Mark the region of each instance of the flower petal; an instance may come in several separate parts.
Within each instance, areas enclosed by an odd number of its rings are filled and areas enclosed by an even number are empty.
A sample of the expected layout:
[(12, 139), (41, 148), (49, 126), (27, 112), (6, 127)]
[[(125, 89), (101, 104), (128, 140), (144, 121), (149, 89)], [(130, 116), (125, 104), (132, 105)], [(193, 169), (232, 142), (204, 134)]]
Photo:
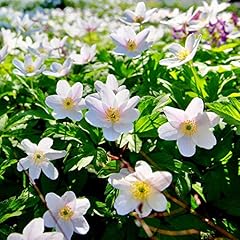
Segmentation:
[(22, 146), (24, 150), (27, 154), (34, 153), (37, 147), (37, 145), (33, 143), (28, 139), (25, 139), (21, 141), (21, 146)]
[(49, 210), (45, 212), (43, 216), (45, 226), (51, 228), (56, 226), (56, 222)]
[(90, 207), (90, 203), (88, 199), (86, 198), (79, 198), (81, 199), (76, 199), (76, 201), (75, 210), (77, 214), (75, 215), (77, 216), (81, 215), (85, 215), (87, 211)]
[(56, 194), (52, 192), (49, 193), (48, 192), (45, 198), (47, 205), (48, 208), (53, 212), (58, 212), (60, 208), (64, 207), (64, 202), (61, 198), (61, 197)]
[(46, 163), (48, 164), (43, 164), (42, 166), (42, 170), (45, 175), (52, 180), (53, 180), (57, 179), (59, 174), (58, 175), (58, 171), (51, 162)]
[(44, 138), (39, 142), (38, 147), (39, 148), (43, 151), (48, 151), (50, 149), (53, 144), (53, 139), (49, 138), (50, 137), (46, 137)]
[(27, 157), (20, 159), (18, 163), (17, 164), (17, 169), (18, 171), (22, 171), (28, 169), (32, 164), (30, 159), (32, 158), (30, 157)]
[(181, 154), (182, 155), (186, 157), (190, 157), (194, 155), (196, 151), (196, 144), (193, 142), (192, 138), (185, 136), (182, 137), (177, 140), (177, 145), (179, 150)]
[(70, 89), (70, 87), (69, 83), (65, 80), (59, 80), (57, 84), (56, 90), (57, 94), (63, 97), (63, 98), (67, 97), (67, 95)]
[(204, 105), (203, 100), (197, 97), (195, 97), (189, 104), (186, 109), (185, 112), (188, 116), (189, 117), (192, 119), (196, 117), (198, 116), (196, 115), (203, 113), (204, 107)]
[(59, 219), (57, 223), (59, 224), (56, 225), (56, 229), (58, 232), (62, 232), (63, 230), (64, 237), (65, 235), (67, 239), (65, 240), (71, 240), (71, 238), (73, 234), (74, 229), (73, 227), (73, 223), (70, 221), (66, 221)]
[(174, 127), (178, 128), (181, 123), (185, 120), (185, 112), (183, 110), (172, 107), (167, 106), (166, 108), (165, 106), (163, 110), (170, 124)]
[(32, 180), (38, 179), (40, 175), (41, 171), (41, 168), (40, 167), (35, 165), (31, 165), (29, 168), (29, 175)]
[(117, 132), (111, 127), (109, 128), (103, 128), (103, 134), (106, 140), (110, 141), (114, 141), (117, 140), (120, 135), (121, 134)]
[(72, 220), (74, 229), (75, 232), (82, 235), (86, 234), (89, 230), (89, 225), (85, 218), (81, 216), (82, 217), (75, 218), (77, 219)]
[(164, 190), (171, 184), (172, 180), (172, 174), (170, 172), (164, 171), (157, 171), (153, 173), (152, 173), (150, 177), (147, 180), (151, 185), (152, 186), (160, 192), (162, 192)]
[(169, 123), (167, 123), (169, 122), (165, 123), (158, 128), (158, 132), (159, 138), (166, 140), (175, 140), (179, 138), (180, 136), (181, 138), (181, 132), (180, 132)]
[(215, 146), (217, 142), (215, 137), (211, 130), (210, 130), (207, 128), (201, 127), (198, 131), (197, 133), (192, 136), (194, 143), (199, 147), (206, 149), (211, 149)]
[(7, 238), (7, 240), (25, 240), (25, 239), (22, 234), (16, 233), (11, 233)]
[(162, 212), (166, 210), (167, 206), (167, 200), (165, 196), (161, 193), (157, 191), (150, 195), (150, 196), (147, 200), (148, 205), (154, 210), (160, 212)]
[(41, 218), (36, 218), (32, 220), (23, 230), (23, 234), (26, 239), (31, 239), (37, 237), (43, 233), (44, 231), (44, 220)]
[(50, 149), (45, 155), (47, 159), (52, 160), (53, 160), (65, 157), (66, 153), (66, 151), (64, 150), (59, 150), (61, 151)]

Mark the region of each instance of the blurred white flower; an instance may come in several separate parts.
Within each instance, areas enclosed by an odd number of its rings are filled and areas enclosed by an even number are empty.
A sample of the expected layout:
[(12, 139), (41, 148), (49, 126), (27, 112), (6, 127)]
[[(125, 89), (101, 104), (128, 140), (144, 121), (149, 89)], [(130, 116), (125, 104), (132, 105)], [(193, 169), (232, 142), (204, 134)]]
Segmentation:
[(196, 151), (196, 146), (206, 149), (211, 149), (217, 144), (216, 139), (212, 132), (212, 128), (218, 124), (220, 119), (215, 113), (211, 112), (203, 112), (204, 108), (204, 104), (202, 99), (196, 97), (192, 100), (188, 106), (185, 111), (183, 110), (167, 106), (163, 109), (166, 116), (169, 122), (164, 124), (159, 127), (158, 132), (160, 138), (166, 140), (177, 140), (177, 145), (181, 154), (186, 157), (190, 157), (194, 155)]
[(157, 10), (156, 8), (148, 10), (146, 10), (146, 7), (144, 2), (138, 2), (136, 7), (135, 10), (135, 11), (128, 10), (128, 9), (124, 12), (124, 16), (120, 20), (126, 23), (136, 23), (141, 24), (147, 22), (148, 22), (151, 17), (156, 11)]
[(140, 98), (137, 96), (130, 98), (130, 94), (128, 90), (124, 89), (120, 91), (115, 94), (111, 86), (109, 87), (105, 85), (105, 87), (101, 86), (99, 90), (99, 95), (94, 94), (92, 95), (88, 95), (85, 100), (86, 104), (89, 109), (85, 116), (88, 123), (96, 127), (103, 128), (103, 134), (105, 138), (109, 141), (113, 141), (117, 140), (119, 136), (123, 133), (127, 133), (133, 130), (133, 123), (139, 116), (139, 111), (135, 107), (139, 101)]
[(3, 49), (0, 49), (0, 62), (1, 62), (5, 59), (8, 54), (8, 46), (6, 45), (1, 48)]
[(37, 75), (41, 73), (45, 69), (45, 65), (42, 65), (44, 61), (42, 57), (37, 57), (34, 62), (30, 54), (26, 54), (24, 58), (24, 62), (20, 61), (21, 60), (15, 59), (13, 61), (13, 65), (17, 68), (13, 70), (13, 72), (14, 74), (22, 76), (27, 76), (29, 77)]
[(58, 232), (62, 232), (62, 231), (67, 240), (71, 240), (73, 232), (84, 235), (89, 231), (89, 226), (84, 216), (89, 208), (91, 204), (87, 198), (83, 198), (77, 199), (74, 192), (70, 191), (66, 191), (61, 197), (56, 194), (52, 192), (48, 193), (45, 198), (47, 206), (49, 210), (44, 213), (43, 217), (45, 226), (50, 227), (55, 227)]
[(199, 35), (197, 39), (195, 38), (194, 34), (190, 34), (187, 38), (185, 42), (185, 47), (184, 47), (177, 43), (174, 43), (169, 46), (169, 51), (175, 56), (173, 57), (160, 60), (160, 65), (164, 65), (168, 67), (166, 68), (172, 68), (180, 66), (192, 60), (194, 57), (196, 53), (199, 43), (201, 39), (201, 35)]
[(28, 47), (28, 50), (35, 55), (40, 57), (45, 58), (49, 57), (50, 53), (51, 55), (52, 48), (51, 48), (49, 43), (46, 41), (40, 41), (42, 42), (38, 42), (32, 47)]
[(80, 54), (72, 53), (70, 56), (70, 57), (73, 61), (73, 64), (80, 65), (89, 63), (93, 59), (96, 54), (96, 45), (89, 46), (85, 45), (81, 48)]
[(44, 220), (41, 218), (35, 218), (29, 223), (25, 227), (23, 230), (23, 234), (15, 233), (10, 234), (7, 239), (8, 240), (64, 240), (64, 237), (62, 233), (50, 232), (48, 232), (44, 233)]
[(126, 55), (131, 58), (140, 56), (142, 52), (146, 50), (151, 46), (152, 42), (150, 42), (146, 41), (147, 38), (150, 32), (150, 30), (149, 29), (145, 29), (137, 34), (135, 32), (132, 27), (126, 27), (126, 26), (117, 30), (116, 33), (112, 33), (110, 36), (114, 42), (117, 46), (114, 50), (114, 54), (115, 53), (119, 55)]
[(21, 171), (29, 169), (29, 175), (32, 180), (38, 179), (40, 175), (41, 171), (49, 178), (53, 180), (57, 179), (58, 175), (58, 171), (51, 162), (53, 160), (57, 159), (62, 158), (66, 155), (66, 151), (60, 151), (52, 149), (51, 147), (53, 144), (53, 140), (50, 138), (46, 137), (41, 140), (38, 145), (37, 145), (33, 143), (28, 139), (24, 139), (21, 143), (22, 146), (24, 151), (25, 151), (28, 156), (21, 159), (19, 161), (17, 165), (17, 171)]
[(151, 213), (152, 209), (158, 212), (166, 211), (167, 207), (167, 201), (165, 197), (161, 192), (165, 189), (170, 185), (172, 181), (172, 176), (170, 172), (164, 171), (159, 171), (153, 172), (150, 166), (144, 161), (137, 161), (135, 168), (135, 172), (131, 173), (126, 169), (121, 169), (120, 173), (112, 174), (108, 180), (111, 185), (115, 188), (119, 189), (119, 194), (115, 201), (114, 206), (117, 211), (118, 215), (125, 215), (135, 210), (141, 218), (148, 216)]
[(60, 80), (57, 84), (56, 91), (57, 95), (52, 95), (47, 97), (45, 101), (47, 105), (48, 106), (53, 109), (53, 116), (57, 119), (63, 119), (67, 117), (74, 121), (80, 121), (82, 118), (82, 114), (81, 110), (85, 107), (84, 100), (82, 97), (83, 89), (83, 87), (81, 83), (76, 83), (71, 87), (67, 81), (65, 80)]
[(72, 65), (72, 60), (71, 58), (67, 58), (64, 62), (63, 64), (57, 63), (58, 62), (53, 62), (50, 67), (50, 70), (47, 70), (43, 71), (43, 74), (49, 76), (57, 77), (57, 78), (65, 76), (70, 72)]

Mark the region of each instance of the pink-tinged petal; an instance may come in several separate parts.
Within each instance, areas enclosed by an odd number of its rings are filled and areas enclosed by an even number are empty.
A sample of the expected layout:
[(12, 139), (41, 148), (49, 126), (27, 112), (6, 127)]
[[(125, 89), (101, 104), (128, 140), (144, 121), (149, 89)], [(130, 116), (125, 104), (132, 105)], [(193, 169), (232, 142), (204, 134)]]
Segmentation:
[(146, 29), (142, 31), (137, 34), (136, 38), (136, 42), (137, 46), (141, 45), (143, 41), (144, 42), (148, 36), (150, 32), (150, 30), (148, 29)]
[(100, 115), (99, 117), (99, 113), (93, 110), (91, 110), (87, 112), (85, 116), (86, 121), (93, 126), (102, 128), (103, 127), (107, 128), (111, 127), (111, 123), (107, 121), (103, 118), (102, 119)]
[(63, 230), (64, 237), (65, 235), (67, 239), (65, 240), (71, 240), (71, 238), (73, 234), (74, 229), (73, 227), (73, 223), (70, 221), (65, 221), (61, 219), (59, 219), (58, 222), (57, 226), (56, 224), (56, 229), (58, 232), (62, 232)]
[[(119, 173), (117, 173), (111, 174), (108, 180), (109, 184), (110, 184), (115, 188), (120, 189), (118, 190), (128, 191), (130, 189), (131, 185), (131, 183), (129, 181), (125, 180), (125, 177), (129, 175), (131, 173), (127, 170), (129, 169), (124, 168), (122, 169), (121, 169)], [(135, 178), (134, 180), (136, 180)]]
[(170, 172), (164, 171), (157, 171), (153, 173), (152, 173), (150, 177), (147, 180), (154, 188), (160, 192), (162, 192), (164, 190), (171, 184), (172, 180), (172, 174)]
[(37, 145), (33, 143), (28, 139), (24, 139), (23, 141), (22, 139), (21, 145), (26, 153), (28, 154), (33, 153), (36, 151)]
[(182, 137), (177, 140), (177, 145), (179, 150), (181, 154), (182, 155), (186, 157), (191, 157), (195, 154), (196, 150), (196, 145), (193, 141), (192, 138), (185, 136)]
[(83, 116), (81, 110), (80, 112), (74, 111), (68, 111), (67, 116), (69, 118), (74, 121), (80, 121), (81, 120)]
[(195, 42), (195, 38), (194, 34), (191, 34), (187, 36), (185, 44), (185, 48), (190, 52), (192, 52)]
[(81, 215), (82, 216), (86, 214), (88, 209), (90, 208), (90, 203), (88, 199), (86, 198), (79, 198), (81, 199), (76, 199), (76, 203), (75, 208), (76, 213), (75, 216), (78, 217)]
[(136, 212), (137, 212), (140, 218), (142, 218), (146, 217), (151, 213), (152, 209), (147, 202), (145, 202), (141, 205), (140, 205), (136, 208)]
[(207, 115), (209, 119), (211, 127), (215, 127), (218, 123), (219, 125), (220, 117), (218, 115), (212, 112), (206, 112)]
[(56, 226), (56, 220), (58, 219), (54, 219), (52, 215), (49, 210), (45, 212), (43, 216), (44, 221), (44, 225), (47, 227), (52, 228)]
[(106, 85), (109, 87), (113, 90), (117, 90), (119, 85), (118, 86), (118, 82), (116, 78), (113, 74), (108, 74), (107, 78)]
[(146, 8), (145, 3), (143, 2), (138, 2), (137, 7), (136, 5), (135, 13), (137, 16), (141, 16), (144, 17), (145, 16)]
[(103, 128), (103, 134), (105, 139), (109, 141), (114, 141), (118, 139), (120, 135), (120, 133), (116, 132), (113, 128), (109, 127), (111, 128)]
[(165, 66), (169, 67), (167, 68), (173, 68), (171, 67), (177, 64), (180, 64), (179, 67), (181, 64), (180, 65), (181, 62), (178, 58), (174, 57), (171, 58), (168, 58), (160, 60), (159, 64)]
[(47, 232), (49, 233), (43, 233), (39, 238), (38, 236), (37, 240), (64, 240), (64, 237), (62, 233), (52, 232)]
[(117, 123), (113, 125), (113, 129), (117, 132), (122, 133), (127, 133), (133, 130), (133, 124), (131, 123)]
[(65, 80), (59, 80), (57, 84), (56, 91), (56, 93), (64, 98), (68, 96), (67, 95), (71, 87), (70, 87), (69, 83)]
[(152, 173), (152, 170), (150, 166), (144, 161), (138, 161), (135, 166), (136, 175), (140, 180), (144, 180), (148, 178)]
[(122, 37), (128, 41), (130, 39), (134, 40), (136, 38), (136, 34), (133, 28), (129, 26), (127, 26), (120, 28), (118, 31), (118, 35), (122, 36), (124, 36)]
[(41, 171), (41, 168), (35, 165), (31, 165), (29, 168), (29, 175), (32, 180), (38, 179), (40, 175)]
[(126, 46), (126, 40), (123, 38), (124, 37), (115, 33), (111, 33), (113, 34), (110, 34), (110, 36), (114, 43), (118, 46), (119, 45), (123, 47), (124, 49)]
[(11, 233), (7, 238), (7, 240), (25, 240), (25, 239), (22, 234), (16, 233)]
[(58, 175), (58, 171), (51, 162), (49, 162), (47, 163), (42, 165), (42, 167), (41, 167), (43, 172), (46, 176), (52, 180), (53, 180), (57, 179), (59, 174)]
[(53, 160), (65, 157), (66, 153), (66, 151), (64, 150), (56, 150), (50, 149), (45, 155), (48, 160)]
[(103, 114), (104, 116), (104, 112), (105, 112), (103, 108), (102, 102), (98, 99), (93, 96), (87, 96), (85, 99), (86, 106), (90, 109), (92, 109), (100, 114)]
[(36, 218), (32, 220), (23, 230), (23, 234), (26, 239), (30, 239), (34, 238), (33, 239), (41, 235), (44, 231), (44, 220), (41, 218)]
[(82, 98), (83, 89), (83, 85), (80, 83), (78, 82), (73, 85), (71, 90), (69, 94), (69, 97), (73, 98), (74, 100), (77, 99)]
[(140, 97), (139, 96), (135, 96), (131, 98), (130, 98), (127, 104), (126, 109), (129, 108), (127, 109), (132, 108), (136, 107), (136, 106), (140, 100)]
[(147, 42), (143, 42), (138, 45), (138, 52), (142, 52), (150, 48), (153, 42), (149, 42), (145, 41)]
[(27, 54), (24, 59), (24, 70), (27, 66), (32, 65), (33, 65), (33, 61), (31, 55), (29, 54)]
[(169, 47), (169, 49), (168, 50), (172, 53), (177, 56), (179, 52), (184, 51), (185, 51), (185, 48), (180, 45), (181, 44), (176, 43), (172, 43)]
[(51, 212), (56, 213), (58, 213), (59, 209), (63, 208), (65, 204), (61, 197), (56, 194), (52, 192), (49, 193), (48, 192), (45, 198), (47, 205), (47, 206)]
[(215, 137), (213, 133), (207, 128), (205, 128), (201, 127), (197, 133), (192, 136), (194, 143), (199, 147), (206, 149), (211, 149), (215, 146), (217, 142)]
[(22, 62), (17, 59), (15, 59), (14, 58), (13, 63), (14, 66), (22, 71), (24, 71), (24, 66), (23, 62)]
[(156, 191), (152, 194), (151, 194), (147, 200), (148, 205), (154, 210), (158, 212), (162, 212), (166, 210), (167, 206), (167, 200), (165, 196), (161, 193)]
[(44, 151), (48, 151), (51, 147), (53, 144), (53, 140), (51, 138), (47, 137), (44, 138), (39, 142), (38, 147), (39, 148)]
[(201, 40), (201, 36), (200, 34), (197, 40), (196, 39), (193, 47), (193, 48), (190, 54), (186, 59), (188, 61), (192, 60), (194, 57), (198, 48), (198, 46)]
[(204, 105), (203, 100), (197, 97), (195, 97), (189, 104), (185, 111), (185, 112), (189, 118), (193, 119), (197, 117), (198, 114), (202, 114), (204, 109)]
[(82, 235), (86, 234), (89, 230), (89, 225), (85, 218), (83, 217), (79, 217), (77, 218), (73, 220), (72, 219), (74, 229), (74, 233), (75, 232)]
[(211, 128), (211, 123), (206, 112), (203, 112), (201, 115), (201, 113), (197, 115), (197, 117), (195, 119), (197, 127), (198, 132), (202, 131), (199, 129), (207, 129)]
[(181, 132), (179, 131), (175, 128), (169, 123), (167, 123), (169, 122), (165, 123), (158, 128), (158, 132), (159, 138), (166, 140), (175, 140), (182, 136)]
[(18, 171), (22, 171), (28, 169), (31, 165), (32, 164), (30, 159), (31, 158), (28, 157), (20, 159), (18, 163), (17, 164), (17, 169)]
[(121, 114), (120, 124), (125, 123), (131, 123), (138, 119), (138, 118), (140, 114), (140, 112), (136, 109), (129, 109), (125, 111)]
[(116, 94), (116, 101), (120, 104), (121, 104), (129, 100), (130, 93), (129, 90), (125, 89), (121, 91)]
[(45, 101), (46, 105), (51, 108), (53, 109), (62, 107), (63, 103), (62, 102), (62, 98), (57, 95), (50, 95), (52, 96), (48, 96)]
[(166, 106), (163, 110), (170, 124), (174, 127), (178, 128), (181, 123), (185, 120), (185, 112), (183, 110), (172, 107)]
[(132, 198), (132, 196), (127, 193), (119, 191), (121, 192), (119, 194), (115, 201), (114, 206), (114, 207), (119, 215), (125, 215), (131, 212), (135, 209), (136, 209), (139, 204), (139, 203)]
[(112, 107), (114, 104), (116, 98), (114, 93), (111, 89), (105, 88), (104, 88), (100, 91), (99, 95), (100, 93), (101, 98), (103, 103), (107, 105), (108, 107)]
[(64, 193), (65, 194), (61, 196), (63, 197), (61, 197), (65, 204), (67, 204), (73, 201), (76, 201), (76, 196), (74, 192), (72, 191), (68, 191)]

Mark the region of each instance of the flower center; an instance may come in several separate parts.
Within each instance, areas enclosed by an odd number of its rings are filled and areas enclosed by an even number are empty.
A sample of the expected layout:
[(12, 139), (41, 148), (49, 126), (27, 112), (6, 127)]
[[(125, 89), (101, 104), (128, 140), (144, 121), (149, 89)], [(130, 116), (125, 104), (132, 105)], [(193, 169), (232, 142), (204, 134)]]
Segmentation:
[(65, 98), (63, 101), (63, 105), (64, 109), (69, 110), (71, 110), (75, 105), (75, 104), (73, 99), (69, 97)]
[(139, 23), (141, 23), (144, 19), (144, 17), (140, 16), (135, 16), (134, 18), (134, 22)]
[(182, 122), (180, 126), (180, 130), (184, 135), (188, 136), (191, 136), (195, 134), (197, 131), (197, 125), (195, 121), (193, 120), (188, 120), (184, 121), (183, 124)]
[(47, 50), (45, 48), (41, 47), (37, 50), (41, 53), (44, 54), (48, 53), (47, 52)]
[(141, 181), (137, 181), (132, 184), (131, 193), (132, 191), (132, 196), (137, 200), (141, 201), (145, 201), (149, 196), (151, 194), (152, 188), (147, 182)]
[(127, 48), (129, 51), (133, 51), (136, 50), (137, 46), (136, 42), (133, 40), (128, 40), (127, 44)]
[(28, 65), (28, 67), (27, 65), (25, 69), (27, 73), (33, 73), (35, 71), (35, 67), (32, 65)]
[(33, 156), (34, 163), (37, 165), (42, 163), (42, 162), (46, 161), (46, 159), (45, 154), (41, 151), (37, 151), (39, 150), (35, 151), (34, 155)]
[(182, 61), (183, 60), (185, 60), (188, 56), (190, 53), (187, 49), (185, 49), (181, 51), (177, 54), (177, 58)]
[(74, 213), (70, 207), (69, 206), (65, 206), (59, 210), (59, 217), (65, 221), (69, 221), (74, 214)]
[(105, 112), (106, 116), (106, 120), (111, 122), (114, 123), (118, 122), (120, 119), (120, 112), (117, 108), (113, 108), (112, 107), (108, 108)]

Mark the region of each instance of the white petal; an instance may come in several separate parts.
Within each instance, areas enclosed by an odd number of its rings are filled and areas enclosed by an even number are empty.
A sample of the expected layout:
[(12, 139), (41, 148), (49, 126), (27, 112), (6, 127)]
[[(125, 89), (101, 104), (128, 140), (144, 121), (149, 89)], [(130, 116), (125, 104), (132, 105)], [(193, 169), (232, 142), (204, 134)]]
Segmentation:
[(31, 166), (31, 162), (30, 157), (26, 157), (21, 159), (20, 159), (18, 163), (17, 164), (17, 169), (18, 171), (22, 171), (27, 169)]
[(30, 239), (36, 237), (40, 235), (44, 232), (44, 220), (41, 218), (36, 218), (32, 220), (23, 230), (23, 234), (26, 239)]
[(174, 127), (178, 128), (181, 123), (185, 120), (185, 112), (183, 110), (172, 107), (167, 106), (166, 108), (165, 106), (163, 110), (170, 124)]
[(211, 127), (215, 127), (218, 123), (219, 125), (220, 117), (218, 115), (212, 112), (206, 112), (207, 115), (209, 119)]
[(202, 148), (207, 149), (211, 149), (215, 146), (217, 142), (215, 137), (213, 133), (207, 128), (203, 128), (203, 127), (199, 129), (199, 131), (195, 134), (194, 134), (192, 138), (196, 145)]
[(114, 206), (114, 207), (119, 215), (125, 215), (133, 211), (137, 207), (139, 203), (133, 199), (130, 195), (125, 194), (125, 193), (120, 191), (119, 195), (118, 196), (115, 201)]
[(100, 118), (99, 113), (93, 110), (91, 110), (87, 112), (85, 116), (86, 121), (90, 124), (96, 127), (101, 127), (99, 128), (106, 127), (111, 127), (111, 123), (107, 121), (103, 118)]
[(38, 179), (40, 175), (41, 171), (41, 168), (35, 165), (31, 165), (29, 168), (29, 175), (32, 180)]
[(167, 188), (171, 183), (172, 181), (172, 174), (170, 172), (164, 171), (157, 171), (153, 173), (152, 173), (150, 177), (147, 180), (151, 185), (152, 186), (160, 192), (161, 192)]
[(89, 225), (85, 218), (83, 217), (79, 217), (77, 218), (73, 220), (72, 219), (74, 230), (76, 233), (84, 235), (85, 234), (89, 231)]
[(24, 150), (27, 154), (32, 153), (34, 153), (37, 147), (37, 145), (33, 143), (28, 139), (25, 139), (21, 141), (21, 144)]
[(135, 96), (131, 98), (130, 98), (127, 104), (126, 109), (128, 108), (132, 108), (136, 107), (136, 106), (140, 100), (140, 97), (139, 96)]
[(75, 210), (77, 213), (76, 215), (78, 216), (81, 215), (85, 215), (87, 211), (90, 207), (90, 203), (88, 199), (86, 198), (79, 198), (81, 199), (76, 199), (76, 203)]
[(192, 138), (184, 136), (182, 137), (177, 140), (177, 144), (180, 152), (181, 154), (182, 155), (186, 157), (190, 157), (194, 155), (196, 151), (196, 146), (192, 139)]
[(141, 16), (144, 17), (145, 16), (146, 8), (145, 3), (143, 2), (138, 2), (137, 7), (136, 5), (135, 13), (137, 16)]
[(55, 73), (59, 72), (62, 68), (62, 65), (59, 63), (53, 62), (50, 67), (51, 71), (49, 72)]
[(116, 94), (116, 98), (117, 102), (119, 102), (121, 105), (124, 101), (125, 102), (129, 100), (130, 93), (129, 90), (125, 89), (121, 91)]
[(83, 85), (79, 82), (78, 82), (73, 85), (71, 90), (69, 94), (69, 97), (73, 98), (74, 100), (82, 98), (83, 89)]
[(53, 139), (49, 138), (50, 137), (46, 137), (44, 138), (39, 142), (38, 147), (39, 148), (43, 151), (48, 151), (50, 149), (53, 144)]
[(179, 52), (183, 51), (186, 49), (179, 44), (177, 43), (172, 43), (169, 47), (169, 51), (175, 55), (177, 56)]
[(43, 216), (44, 221), (44, 225), (47, 227), (50, 227), (51, 228), (56, 226), (56, 221), (53, 217), (51, 213), (49, 211), (49, 210), (45, 212)]
[(51, 192), (46, 195), (45, 199), (47, 203), (48, 208), (53, 212), (58, 212), (60, 208), (64, 207), (64, 202), (61, 198), (61, 197), (56, 194), (52, 192)]
[(57, 108), (61, 108), (63, 104), (62, 102), (62, 98), (57, 95), (50, 95), (52, 96), (48, 96), (45, 101), (46, 105), (55, 110)]
[(156, 191), (152, 194), (151, 195), (147, 200), (148, 205), (154, 210), (160, 212), (165, 211), (167, 207), (167, 200), (165, 196), (161, 193)]
[(83, 116), (81, 111), (77, 112), (79, 111), (68, 111), (67, 117), (72, 120), (75, 121), (80, 121), (81, 120)]
[(129, 169), (124, 168), (122, 169), (121, 169), (119, 173), (117, 173), (111, 174), (108, 180), (109, 183), (115, 188), (120, 189), (118, 190), (128, 191), (130, 189), (131, 185), (131, 183), (124, 178), (130, 174), (131, 173), (127, 170)]
[(129, 109), (125, 111), (121, 114), (120, 124), (121, 123), (131, 123), (138, 119), (138, 118), (140, 114), (139, 110), (135, 109)]
[(23, 62), (19, 61), (18, 59), (14, 59), (13, 61), (13, 65), (17, 68), (22, 71), (24, 71), (24, 66)]
[(66, 191), (62, 197), (62, 201), (63, 200), (65, 204), (67, 204), (73, 201), (76, 201), (76, 196), (74, 192), (72, 191), (67, 191), (67, 193)]
[(114, 141), (117, 140), (120, 135), (120, 133), (116, 132), (113, 128), (109, 127), (111, 128), (103, 128), (103, 134), (106, 140), (110, 141)]
[(181, 138), (181, 132), (180, 132), (169, 123), (167, 123), (169, 122), (165, 123), (158, 128), (158, 132), (159, 138), (166, 140), (175, 140), (179, 138), (180, 136)]
[(59, 174), (58, 175), (58, 171), (51, 162), (46, 163), (48, 164), (43, 164), (42, 166), (42, 170), (45, 175), (52, 180), (53, 180), (57, 179)]
[(152, 209), (148, 204), (149, 203), (145, 202), (144, 203), (138, 206), (138, 208), (136, 208), (136, 212), (137, 212), (140, 218), (142, 218), (146, 217), (151, 213)]
[(136, 42), (137, 46), (141, 45), (146, 39), (148, 36), (150, 32), (150, 30), (148, 29), (144, 29), (144, 30), (138, 33), (136, 37)]
[(16, 233), (11, 233), (7, 238), (7, 240), (25, 240), (25, 239), (22, 234)]
[(194, 118), (200, 113), (200, 114), (203, 113), (204, 107), (204, 105), (203, 100), (197, 97), (195, 97), (189, 104), (185, 111), (185, 112), (191, 119)]
[(182, 61), (175, 57), (171, 58), (168, 58), (160, 60), (160, 65), (167, 66), (167, 68), (171, 68), (179, 66), (183, 64)]
[(43, 233), (39, 238), (38, 236), (37, 240), (64, 240), (64, 237), (62, 233), (52, 232), (48, 232), (50, 233)]
[(138, 161), (135, 166), (136, 175), (141, 179), (144, 180), (150, 176), (152, 175), (152, 170), (150, 166), (149, 166), (147, 162), (143, 161)]
[(56, 150), (50, 149), (45, 155), (47, 159), (52, 160), (53, 160), (65, 157), (66, 153), (66, 151), (64, 150), (61, 151), (60, 149), (60, 151)]
[(24, 59), (24, 70), (27, 66), (32, 65), (33, 65), (33, 63), (32, 58), (30, 54), (27, 54)]
[(133, 124), (131, 123), (117, 123), (113, 125), (113, 129), (117, 132), (122, 133), (127, 133), (133, 130)]
[(100, 93), (101, 98), (103, 103), (110, 107), (112, 107), (114, 103), (115, 99), (116, 98), (114, 93), (111, 89), (107, 88), (103, 88)]
[(70, 88), (70, 87), (69, 83), (65, 80), (59, 80), (57, 84), (57, 86), (56, 90), (57, 94), (63, 97), (63, 98), (67, 97), (67, 93), (69, 92)]
[(66, 221), (59, 219), (58, 221), (58, 225), (56, 225), (56, 229), (58, 232), (62, 232), (63, 230), (64, 235), (68, 238), (65, 240), (71, 240), (71, 238), (73, 234), (74, 228), (73, 230), (73, 225), (71, 221)]
[(195, 38), (194, 34), (192, 34), (188, 35), (188, 36), (185, 43), (185, 48), (190, 52), (192, 52), (194, 45), (195, 42)]
[(93, 96), (88, 96), (85, 98), (85, 102), (88, 108), (91, 109), (96, 110), (94, 111), (99, 112), (100, 115), (103, 116), (104, 116), (104, 112), (105, 113), (103, 108), (102, 103), (100, 100)]
[(116, 78), (113, 74), (108, 74), (106, 84), (108, 86), (113, 90), (117, 90), (118, 88), (118, 82)]

